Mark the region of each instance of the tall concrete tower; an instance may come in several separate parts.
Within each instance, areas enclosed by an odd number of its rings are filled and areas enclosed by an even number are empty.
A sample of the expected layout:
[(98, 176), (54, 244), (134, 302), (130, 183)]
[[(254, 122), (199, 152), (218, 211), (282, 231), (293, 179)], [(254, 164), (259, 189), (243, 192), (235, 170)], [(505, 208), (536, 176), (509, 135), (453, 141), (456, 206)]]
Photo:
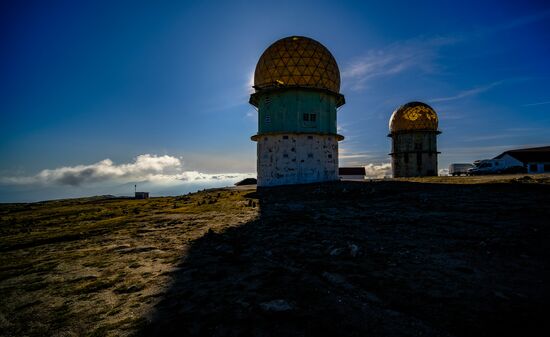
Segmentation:
[(438, 118), (436, 113), (431, 107), (424, 103), (418, 102), (410, 102), (400, 107), (394, 111), (390, 119), (389, 124), (390, 134), (387, 136), (392, 138), (392, 153), (391, 151), (393, 177), (405, 177), (436, 176), (438, 173), (437, 154), (437, 135), (441, 133), (438, 129)]
[(313, 39), (299, 36), (291, 36), (277, 41), (267, 48), (261, 56), (256, 67), (254, 77), (254, 92), (250, 98), (250, 103), (258, 109), (258, 133), (250, 138), (257, 143), (257, 183), (259, 187), (338, 180), (338, 142), (344, 138), (336, 133), (337, 109), (345, 103), (344, 96), (339, 93), (340, 85), (340, 75), (336, 61), (327, 48)]

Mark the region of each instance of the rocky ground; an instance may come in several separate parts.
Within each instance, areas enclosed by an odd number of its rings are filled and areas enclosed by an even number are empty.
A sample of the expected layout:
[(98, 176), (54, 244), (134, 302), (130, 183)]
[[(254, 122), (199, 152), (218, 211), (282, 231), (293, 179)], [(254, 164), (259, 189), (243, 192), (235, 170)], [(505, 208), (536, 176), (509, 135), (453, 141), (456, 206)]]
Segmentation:
[(31, 204), (5, 204), (0, 206), (0, 336), (118, 336), (122, 335), (155, 336), (186, 335), (193, 336), (407, 336), (538, 335), (549, 328), (542, 311), (548, 300), (548, 250), (550, 207), (550, 176), (522, 176), (456, 177), (323, 184), (260, 190), (245, 188), (204, 191), (187, 196), (141, 200), (99, 198), (66, 200)]

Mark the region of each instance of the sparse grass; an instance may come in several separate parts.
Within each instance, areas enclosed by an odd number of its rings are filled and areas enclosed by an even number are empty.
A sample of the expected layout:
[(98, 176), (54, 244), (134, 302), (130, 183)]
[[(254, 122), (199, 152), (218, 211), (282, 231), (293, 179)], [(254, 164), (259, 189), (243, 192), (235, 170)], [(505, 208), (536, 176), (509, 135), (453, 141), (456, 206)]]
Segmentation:
[(468, 176), (458, 176), (454, 177), (450, 176), (423, 177), (413, 178), (403, 178), (391, 179), (394, 181), (403, 181), (425, 183), (461, 184), (475, 184), (498, 183), (529, 183), (550, 184), (550, 174), (509, 174), (507, 175), (490, 175)]
[(176, 197), (154, 198), (143, 200), (100, 197), (51, 201), (27, 204), (0, 204), (0, 331), (2, 336), (82, 335), (87, 336), (128, 336), (145, 323), (143, 316), (158, 300), (170, 272), (183, 258), (183, 248), (211, 228), (237, 224), (241, 221), (256, 216), (257, 211), (242, 206), (246, 203), (244, 195), (249, 192), (217, 189)]
[[(253, 236), (248, 245), (239, 246), (239, 236), (215, 248), (214, 257), (222, 259), (221, 269), (242, 257), (238, 252), (250, 248), (257, 249), (260, 262), (272, 263), (276, 258), (300, 256), (295, 262), (322, 273), (331, 259), (340, 261), (337, 267), (344, 269), (353, 264), (341, 256), (329, 255), (335, 249), (344, 249), (364, 231), (370, 231), (365, 246), (369, 253), (368, 267), (380, 259), (385, 267), (373, 278), (360, 271), (349, 274), (350, 283), (356, 279), (384, 293), (376, 278), (394, 267), (391, 261), (398, 260), (386, 246), (395, 240), (399, 251), (402, 238), (407, 246), (406, 251), (413, 251), (419, 242), (405, 241), (408, 228), (419, 228), (426, 231), (422, 238), (434, 238), (433, 246), (449, 238), (449, 233), (454, 233), (453, 240), (470, 243), (472, 232), (460, 232), (461, 226), (470, 226), (481, 233), (494, 226), (517, 220), (516, 215), (532, 200), (523, 194), (524, 200), (507, 200), (507, 209), (488, 216), (486, 210), (499, 207), (498, 199), (481, 199), (472, 203), (469, 194), (458, 194), (459, 207), (436, 201), (447, 196), (442, 192), (433, 192), (435, 184), (500, 184), (513, 183), (516, 188), (527, 184), (549, 184), (550, 175), (525, 176), (525, 175), (489, 177), (439, 177), (390, 180), (389, 184), (377, 181), (363, 188), (347, 189), (337, 192), (310, 187), (297, 187), (291, 194), (306, 193), (301, 199), (281, 193), (270, 207), (261, 204), (252, 190), (227, 189), (209, 190), (183, 196), (140, 200), (109, 198), (88, 198), (52, 201), (28, 204), (0, 204), (0, 336), (44, 336), (48, 335), (85, 336), (130, 336), (145, 325), (147, 314), (163, 299), (170, 295), (168, 290), (190, 249), (202, 238), (222, 237), (233, 228), (247, 227), (241, 232), (244, 236), (258, 226), (265, 229), (264, 245), (276, 245), (282, 237), (287, 236), (287, 243), (279, 253), (260, 258), (269, 251), (265, 246), (255, 247), (257, 237)], [(345, 236), (341, 247), (319, 241), (316, 246), (308, 246), (316, 237), (325, 235), (316, 230), (335, 231)], [(199, 274), (225, 280), (229, 274), (220, 274), (217, 265), (206, 260), (206, 271)], [(514, 241), (490, 242), (484, 239), (484, 244), (515, 254)], [(520, 219), (526, 224), (539, 223), (540, 214), (532, 212)], [(385, 282), (400, 288), (399, 279), (391, 275)], [(280, 268), (299, 271), (303, 269), (291, 264), (282, 264)], [(501, 227), (495, 227), (488, 237), (504, 234)], [(400, 189), (399, 181), (418, 183), (408, 185), (409, 189)], [(236, 263), (238, 274), (251, 268)], [(472, 249), (482, 249), (481, 242), (472, 242)], [(532, 256), (529, 245), (520, 254)], [(468, 209), (470, 220), (465, 220), (463, 206)], [(258, 274), (252, 274), (246, 283), (258, 279)], [(440, 220), (439, 226), (432, 226), (433, 219)], [(431, 188), (430, 192), (423, 192), (422, 187)], [(387, 248), (383, 250), (376, 248), (383, 244)], [(460, 249), (450, 245), (444, 249)], [(533, 225), (539, 232), (543, 229)]]

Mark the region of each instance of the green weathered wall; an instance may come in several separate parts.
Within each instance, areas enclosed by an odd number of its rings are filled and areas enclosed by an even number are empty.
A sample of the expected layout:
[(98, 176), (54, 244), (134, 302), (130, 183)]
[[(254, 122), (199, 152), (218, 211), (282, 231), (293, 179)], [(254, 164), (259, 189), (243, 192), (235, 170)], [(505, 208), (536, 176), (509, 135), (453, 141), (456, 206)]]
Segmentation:
[[(277, 132), (316, 133), (336, 134), (336, 97), (327, 93), (296, 89), (276, 93), (272, 92), (265, 93), (259, 96), (258, 105), (259, 117), (258, 134)], [(313, 113), (317, 114), (316, 122), (307, 122), (303, 121), (303, 113)]]

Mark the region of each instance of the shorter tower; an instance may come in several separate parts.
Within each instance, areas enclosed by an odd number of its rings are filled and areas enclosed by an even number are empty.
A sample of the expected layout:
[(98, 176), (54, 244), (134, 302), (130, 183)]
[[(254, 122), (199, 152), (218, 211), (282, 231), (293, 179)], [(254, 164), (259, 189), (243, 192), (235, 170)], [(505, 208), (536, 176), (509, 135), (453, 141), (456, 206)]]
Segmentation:
[(389, 124), (390, 134), (387, 136), (392, 138), (392, 152), (390, 153), (392, 160), (392, 172), (394, 178), (407, 177), (436, 176), (438, 171), (437, 156), (437, 135), (441, 133), (438, 129), (438, 118), (436, 112), (427, 104), (420, 102), (410, 102), (400, 107), (394, 111), (390, 119)]

